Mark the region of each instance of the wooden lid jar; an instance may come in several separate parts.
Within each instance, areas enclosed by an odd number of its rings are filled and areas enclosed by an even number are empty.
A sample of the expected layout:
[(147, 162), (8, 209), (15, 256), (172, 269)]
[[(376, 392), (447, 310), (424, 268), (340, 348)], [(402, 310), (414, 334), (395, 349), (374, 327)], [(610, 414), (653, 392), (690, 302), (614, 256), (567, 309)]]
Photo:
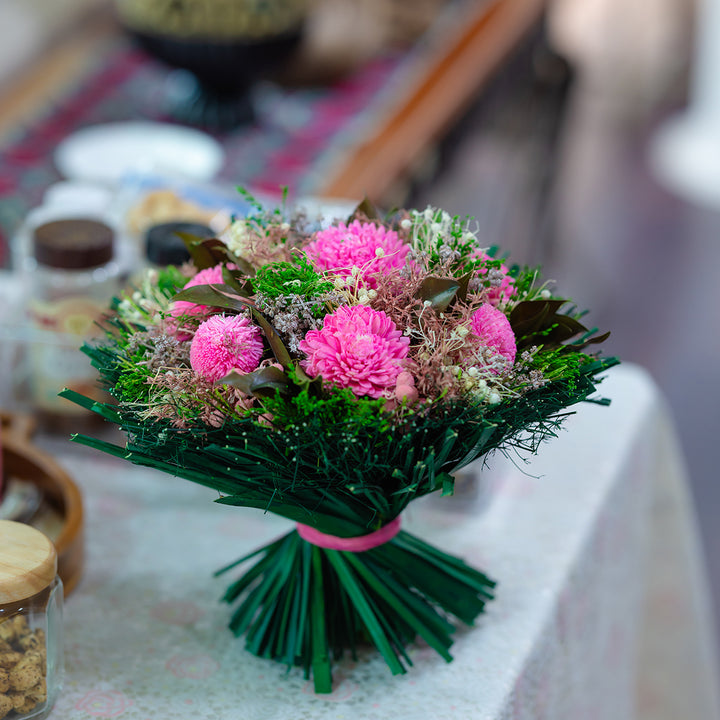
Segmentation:
[(40, 531), (26, 524), (3, 520), (0, 524), (0, 669), (0, 720), (10, 713), (13, 719), (43, 718), (50, 712), (61, 686), (63, 671), (62, 629), (62, 608), (63, 600), (62, 583), (57, 574), (57, 554), (53, 543)]
[(0, 556), (0, 607), (9, 603), (18, 603), (34, 596), (46, 589), (54, 580), (57, 573), (57, 554), (53, 543), (40, 531), (24, 523), (2, 520), (0, 524), (0, 545), (2, 552)]

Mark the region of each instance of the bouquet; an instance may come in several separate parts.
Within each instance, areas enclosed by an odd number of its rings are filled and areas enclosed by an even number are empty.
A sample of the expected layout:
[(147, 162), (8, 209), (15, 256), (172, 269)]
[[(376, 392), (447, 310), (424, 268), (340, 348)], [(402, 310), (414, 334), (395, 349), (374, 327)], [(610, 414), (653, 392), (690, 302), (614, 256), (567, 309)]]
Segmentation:
[(207, 240), (184, 236), (193, 260), (185, 266), (150, 271), (138, 287), (113, 303), (102, 342), (84, 348), (113, 398), (97, 403), (67, 389), (61, 394), (119, 425), (128, 438), (124, 447), (78, 434), (72, 439), (138, 464), (158, 469), (217, 490), (219, 503), (276, 513), (297, 523), (294, 530), (218, 572), (238, 572), (223, 598), (233, 606), (230, 628), (255, 655), (302, 667), (320, 694), (332, 691), (332, 662), (368, 642), (377, 647), (393, 674), (404, 673), (410, 661), (405, 647), (419, 637), (448, 662), (456, 621), (471, 625), (493, 595), (494, 582), (480, 571), (401, 529), (401, 514), (411, 501), (433, 492), (452, 495), (455, 471), (493, 450), (534, 453), (542, 440), (554, 436), (572, 404), (591, 399), (600, 373), (617, 362), (585, 351), (607, 337), (585, 327), (576, 308), (541, 281), (539, 269), (511, 267), (491, 249), (483, 248), (471, 223), (437, 209), (399, 211), (383, 217), (365, 201), (348, 219), (317, 225), (300, 212), (266, 211), (257, 203), (248, 217), (236, 218), (221, 236)]

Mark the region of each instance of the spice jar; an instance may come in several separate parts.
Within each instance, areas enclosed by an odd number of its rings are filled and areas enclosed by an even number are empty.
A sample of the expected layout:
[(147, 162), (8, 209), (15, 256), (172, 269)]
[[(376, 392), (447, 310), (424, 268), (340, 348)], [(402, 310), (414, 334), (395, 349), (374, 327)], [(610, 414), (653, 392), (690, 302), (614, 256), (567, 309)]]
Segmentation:
[(89, 396), (98, 395), (96, 379), (89, 361), (79, 350), (83, 342), (99, 334), (97, 323), (114, 295), (118, 294), (120, 269), (114, 258), (114, 230), (99, 219), (68, 218), (46, 222), (35, 227), (31, 237), (31, 266), (26, 266), (28, 300), (27, 307), (33, 332), (33, 341), (29, 346), (31, 402), (46, 425), (62, 424), (63, 419), (80, 416), (88, 412), (66, 400), (58, 397), (58, 392), (67, 387)]
[(62, 620), (63, 586), (57, 572), (57, 555), (52, 542), (41, 532), (26, 524), (10, 521), (0, 521), (0, 641), (0, 720), (8, 714), (14, 720), (43, 719), (51, 710), (61, 686), (63, 671)]

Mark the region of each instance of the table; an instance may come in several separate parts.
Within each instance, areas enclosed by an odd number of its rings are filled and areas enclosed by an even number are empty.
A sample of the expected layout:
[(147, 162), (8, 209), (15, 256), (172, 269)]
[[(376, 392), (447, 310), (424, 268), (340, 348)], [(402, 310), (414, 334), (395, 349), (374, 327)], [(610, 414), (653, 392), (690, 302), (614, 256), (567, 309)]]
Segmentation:
[(222, 720), (241, 717), (263, 720), (419, 718), (497, 720), (710, 719), (720, 718), (715, 654), (704, 568), (681, 456), (666, 405), (646, 371), (626, 364), (610, 371), (599, 390), (613, 401), (609, 408), (585, 403), (527, 465), (498, 458), (464, 486), (464, 497), (425, 499), (409, 506), (405, 527), (482, 568), (500, 581), (496, 599), (474, 629), (459, 630), (449, 665), (421, 644), (409, 650), (414, 666), (406, 676), (391, 677), (379, 655), (369, 652), (337, 666), (334, 693), (317, 696), (300, 671), (251, 656), (226, 628), (230, 610), (218, 601), (228, 580), (213, 578), (213, 570), (284, 531), (288, 521), (254, 511), (216, 505), (208, 489), (54, 440), (45, 443), (80, 485), (85, 498), (87, 559), (85, 575), (67, 602), (65, 620), (67, 673), (64, 690), (50, 718), (60, 720), (119, 717), (128, 720), (162, 717)]

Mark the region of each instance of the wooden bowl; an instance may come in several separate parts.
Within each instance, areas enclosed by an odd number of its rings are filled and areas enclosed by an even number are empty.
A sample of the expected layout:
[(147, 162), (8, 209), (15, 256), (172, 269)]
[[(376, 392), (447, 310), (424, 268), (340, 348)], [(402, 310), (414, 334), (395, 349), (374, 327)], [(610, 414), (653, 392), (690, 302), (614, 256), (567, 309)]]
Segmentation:
[(14, 477), (34, 484), (42, 490), (43, 500), (37, 514), (30, 523), (45, 532), (55, 544), (58, 556), (58, 572), (63, 582), (65, 595), (70, 594), (81, 577), (84, 562), (83, 521), (82, 496), (77, 486), (63, 468), (50, 456), (33, 445), (25, 432), (32, 432), (32, 423), (24, 424), (20, 418), (6, 422), (7, 416), (2, 417), (2, 467), (7, 478)]

